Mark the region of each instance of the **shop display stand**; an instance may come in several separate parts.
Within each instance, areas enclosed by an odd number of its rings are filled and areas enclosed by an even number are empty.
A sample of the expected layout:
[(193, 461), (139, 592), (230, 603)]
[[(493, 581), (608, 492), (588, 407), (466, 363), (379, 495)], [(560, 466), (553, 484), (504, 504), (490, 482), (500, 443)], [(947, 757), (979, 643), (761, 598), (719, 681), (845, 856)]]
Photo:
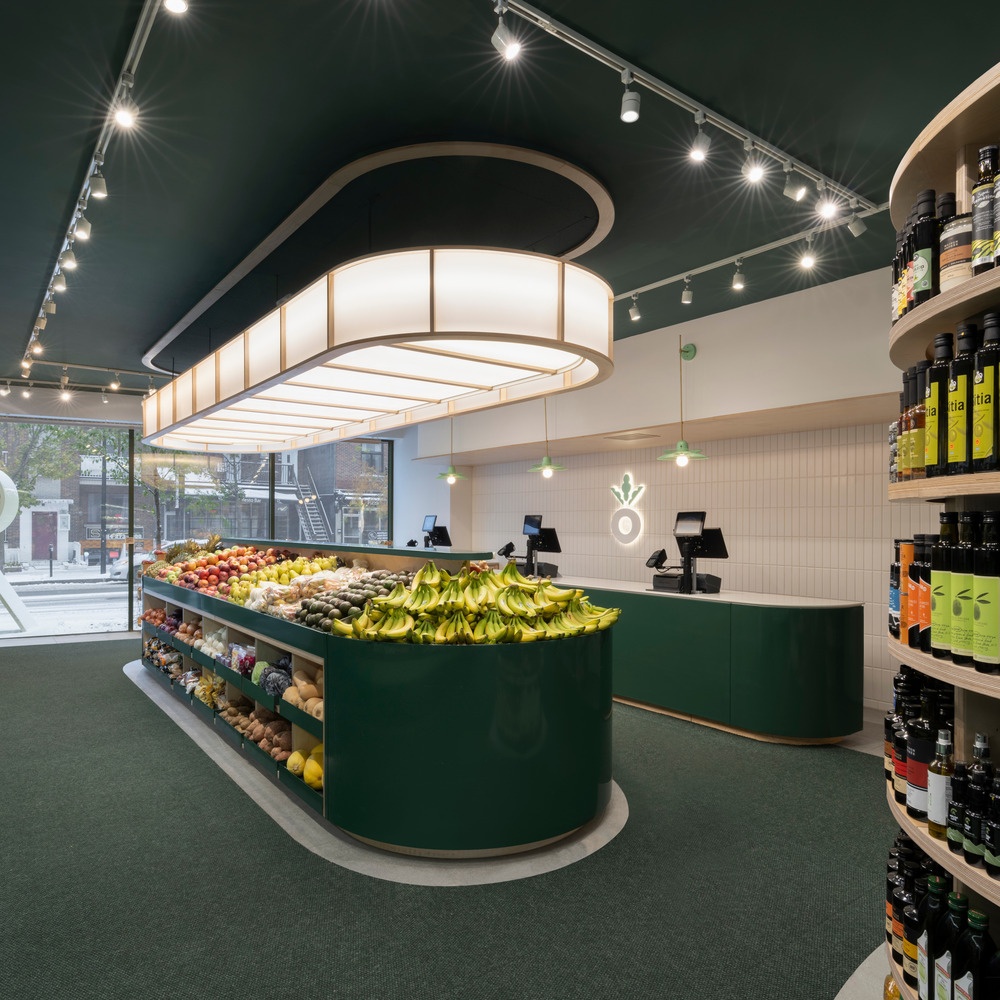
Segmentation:
[[(899, 165), (890, 192), (890, 208), (893, 224), (901, 228), (917, 192), (922, 189), (955, 190), (960, 213), (970, 211), (969, 194), (977, 169), (978, 147), (997, 141), (997, 122), (1000, 117), (1000, 67), (995, 67), (965, 90), (924, 129)], [(988, 733), (996, 763), (1000, 746), (1000, 675), (985, 674), (915, 650), (889, 637), (887, 644), (890, 658), (955, 687), (955, 758), (969, 760), (975, 732)], [(1000, 268), (994, 268), (922, 304), (892, 326), (889, 336), (889, 356), (902, 370), (927, 357), (935, 335), (983, 311), (1000, 308)], [(946, 842), (930, 836), (926, 823), (910, 817), (894, 797), (891, 783), (887, 783), (887, 802), (894, 819), (916, 844), (951, 874), (955, 890), (969, 894), (971, 905), (989, 913), (994, 939), (1000, 922), (1000, 880), (993, 879), (982, 867), (967, 865), (962, 854), (950, 852)], [(1000, 508), (1000, 473), (983, 473), (888, 484), (889, 501), (922, 500), (942, 503), (950, 510)], [(916, 1000), (917, 991), (905, 983), (900, 965), (896, 964), (887, 945), (890, 968), (904, 998)]]

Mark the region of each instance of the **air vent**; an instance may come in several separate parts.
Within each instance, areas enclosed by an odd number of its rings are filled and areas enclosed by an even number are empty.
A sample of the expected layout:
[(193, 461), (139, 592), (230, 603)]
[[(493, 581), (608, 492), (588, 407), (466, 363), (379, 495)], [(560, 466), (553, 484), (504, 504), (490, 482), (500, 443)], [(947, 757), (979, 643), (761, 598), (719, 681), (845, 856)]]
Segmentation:
[(604, 440), (625, 441), (634, 441), (648, 439), (654, 439), (659, 437), (659, 435), (650, 433), (640, 432), (629, 432), (622, 434), (605, 436)]

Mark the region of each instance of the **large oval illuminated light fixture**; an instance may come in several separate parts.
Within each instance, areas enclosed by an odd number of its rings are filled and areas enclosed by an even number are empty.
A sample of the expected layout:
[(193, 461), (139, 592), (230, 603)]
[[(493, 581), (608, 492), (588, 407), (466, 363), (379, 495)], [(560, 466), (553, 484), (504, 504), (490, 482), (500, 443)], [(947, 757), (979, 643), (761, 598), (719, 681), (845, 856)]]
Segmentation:
[(144, 441), (161, 447), (208, 452), (273, 452), (385, 432), (394, 428), (547, 395), (604, 380), (612, 371), (612, 291), (603, 279), (579, 265), (544, 255), (499, 249), (448, 247), (397, 251), (362, 258), (337, 267), (143, 401)]

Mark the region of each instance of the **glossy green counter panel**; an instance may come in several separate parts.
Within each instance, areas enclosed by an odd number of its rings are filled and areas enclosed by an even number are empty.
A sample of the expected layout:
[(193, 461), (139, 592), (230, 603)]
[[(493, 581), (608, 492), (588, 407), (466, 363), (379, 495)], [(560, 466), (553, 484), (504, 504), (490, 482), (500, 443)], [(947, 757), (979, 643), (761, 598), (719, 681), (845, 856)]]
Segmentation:
[(790, 608), (732, 605), (732, 706), (731, 725), (754, 732), (793, 738), (823, 739), (847, 735), (863, 728), (863, 607)]
[(614, 591), (588, 590), (588, 598), (597, 606), (622, 608), (622, 615), (614, 630), (614, 694), (619, 697), (643, 702), (728, 724), (730, 720), (730, 604)]
[(330, 640), (331, 667), (326, 680), (327, 729), (325, 781), (329, 789), (327, 818), (357, 836), (405, 848), (446, 851), (489, 850), (528, 844), (566, 834), (601, 813), (611, 794), (611, 629), (588, 636), (526, 644), (470, 646), (419, 645)]

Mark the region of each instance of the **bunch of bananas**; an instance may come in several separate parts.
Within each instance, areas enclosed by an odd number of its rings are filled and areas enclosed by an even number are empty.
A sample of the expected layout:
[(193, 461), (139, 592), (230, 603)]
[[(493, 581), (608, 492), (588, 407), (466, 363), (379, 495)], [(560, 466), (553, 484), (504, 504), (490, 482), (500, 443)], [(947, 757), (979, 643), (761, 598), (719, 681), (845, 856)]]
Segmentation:
[(410, 588), (400, 583), (387, 595), (370, 599), (360, 616), (347, 620), (332, 620), (332, 632), (340, 636), (378, 641), (461, 644), (521, 642), (561, 638), (583, 634), (610, 627), (618, 618), (620, 610), (595, 607), (587, 601), (582, 590), (557, 588), (549, 579), (535, 580), (523, 577), (512, 560), (500, 571), (470, 571), (467, 565), (454, 577), (430, 561), (417, 572)]

